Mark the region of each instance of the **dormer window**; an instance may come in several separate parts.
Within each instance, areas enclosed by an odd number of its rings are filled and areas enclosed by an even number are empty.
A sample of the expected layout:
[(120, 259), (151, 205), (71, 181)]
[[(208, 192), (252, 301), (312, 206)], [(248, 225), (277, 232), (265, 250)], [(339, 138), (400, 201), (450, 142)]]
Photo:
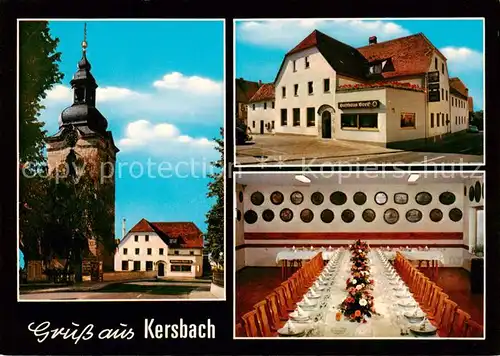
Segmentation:
[(175, 239), (169, 239), (169, 243), (172, 244), (176, 244), (177, 240), (178, 239), (173, 238)]
[(378, 63), (380, 64), (377, 64), (370, 66), (370, 74), (378, 74), (382, 73), (382, 63)]

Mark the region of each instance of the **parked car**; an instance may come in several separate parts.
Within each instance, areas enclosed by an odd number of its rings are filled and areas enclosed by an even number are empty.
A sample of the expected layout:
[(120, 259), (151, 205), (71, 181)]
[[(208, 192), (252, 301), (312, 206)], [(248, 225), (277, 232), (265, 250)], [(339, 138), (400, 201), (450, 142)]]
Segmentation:
[(474, 133), (478, 133), (479, 131), (477, 126), (475, 126), (471, 125), (470, 127), (469, 125), (468, 132)]
[(249, 129), (247, 125), (241, 120), (237, 119), (235, 128), (236, 132), (236, 145), (242, 145), (251, 140), (252, 139), (251, 137), (248, 133)]

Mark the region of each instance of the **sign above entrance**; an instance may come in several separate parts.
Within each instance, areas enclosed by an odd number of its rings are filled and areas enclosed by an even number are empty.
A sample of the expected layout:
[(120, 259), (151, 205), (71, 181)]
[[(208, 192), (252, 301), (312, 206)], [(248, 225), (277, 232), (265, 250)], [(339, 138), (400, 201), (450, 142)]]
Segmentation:
[(368, 109), (377, 108), (381, 105), (379, 100), (370, 100), (368, 101), (347, 102), (342, 102), (338, 104), (339, 109), (355, 109), (366, 108)]
[(433, 72), (429, 72), (428, 75), (428, 83), (434, 83), (439, 82), (439, 71), (435, 71)]
[(170, 263), (173, 264), (191, 264), (194, 262), (190, 260), (170, 260)]

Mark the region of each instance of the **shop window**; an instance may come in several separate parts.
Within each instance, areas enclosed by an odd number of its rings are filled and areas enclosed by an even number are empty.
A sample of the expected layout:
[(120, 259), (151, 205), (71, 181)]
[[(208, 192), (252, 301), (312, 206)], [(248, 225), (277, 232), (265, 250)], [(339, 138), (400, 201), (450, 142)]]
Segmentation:
[(268, 109), (267, 108), (267, 102), (264, 102), (264, 110)]
[(403, 112), (402, 114), (401, 112), (401, 128), (416, 128), (416, 114), (414, 113), (407, 113)]
[(314, 107), (310, 107), (308, 108), (307, 109), (307, 126), (310, 127), (315, 126), (315, 109)]
[(174, 272), (191, 272), (192, 270), (192, 266), (190, 265), (171, 265), (171, 271)]
[(128, 261), (122, 261), (122, 271), (127, 271), (128, 269), (129, 264)]
[(141, 262), (139, 261), (134, 261), (134, 271), (140, 271), (141, 266)]
[(284, 85), (282, 88), (282, 98), (286, 98), (286, 88)]
[(305, 58), (305, 67), (306, 69), (310, 67), (310, 63), (307, 56)]
[(344, 128), (356, 128), (358, 127), (357, 120), (357, 115), (355, 114), (342, 114), (341, 117), (341, 127)]
[(127, 255), (128, 254), (128, 250), (129, 249), (125, 248), (123, 250), (123, 255)]
[(361, 130), (366, 129), (374, 129), (378, 128), (378, 114), (341, 114), (341, 128), (352, 128)]
[(313, 82), (311, 81), (309, 82), (308, 83), (308, 94), (311, 95), (313, 94)]
[(298, 92), (299, 86), (300, 85), (296, 84), (294, 86), (294, 96), (298, 96)]
[(281, 109), (281, 126), (287, 126), (287, 109)]
[(294, 108), (293, 111), (293, 126), (300, 126), (300, 109), (298, 108)]
[(153, 269), (153, 262), (151, 261), (146, 261), (146, 271), (152, 271)]

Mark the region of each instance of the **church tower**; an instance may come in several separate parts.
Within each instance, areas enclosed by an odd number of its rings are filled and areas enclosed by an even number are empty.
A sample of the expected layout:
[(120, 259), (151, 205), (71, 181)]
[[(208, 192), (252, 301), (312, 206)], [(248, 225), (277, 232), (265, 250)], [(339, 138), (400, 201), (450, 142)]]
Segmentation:
[[(109, 200), (109, 209), (112, 217), (109, 222), (112, 235), (105, 238), (114, 241), (115, 209), (115, 169), (116, 155), (119, 151), (113, 140), (112, 133), (107, 130), (108, 122), (96, 107), (96, 90), (98, 86), (95, 79), (91, 73), (91, 65), (87, 58), (86, 23), (84, 33), (84, 40), (82, 44), (82, 58), (78, 63), (77, 70), (70, 82), (73, 93), (73, 104), (62, 111), (59, 118), (59, 131), (47, 139), (48, 163), (49, 173), (67, 161), (68, 154), (77, 156), (85, 162), (85, 168), (99, 183), (101, 187), (105, 187), (112, 196)], [(90, 254), (84, 257), (83, 266), (83, 275), (89, 276), (91, 268), (95, 271), (95, 264), (100, 262), (104, 271), (113, 271), (114, 260), (114, 251), (107, 251), (102, 244), (96, 242), (94, 237), (88, 236)]]

